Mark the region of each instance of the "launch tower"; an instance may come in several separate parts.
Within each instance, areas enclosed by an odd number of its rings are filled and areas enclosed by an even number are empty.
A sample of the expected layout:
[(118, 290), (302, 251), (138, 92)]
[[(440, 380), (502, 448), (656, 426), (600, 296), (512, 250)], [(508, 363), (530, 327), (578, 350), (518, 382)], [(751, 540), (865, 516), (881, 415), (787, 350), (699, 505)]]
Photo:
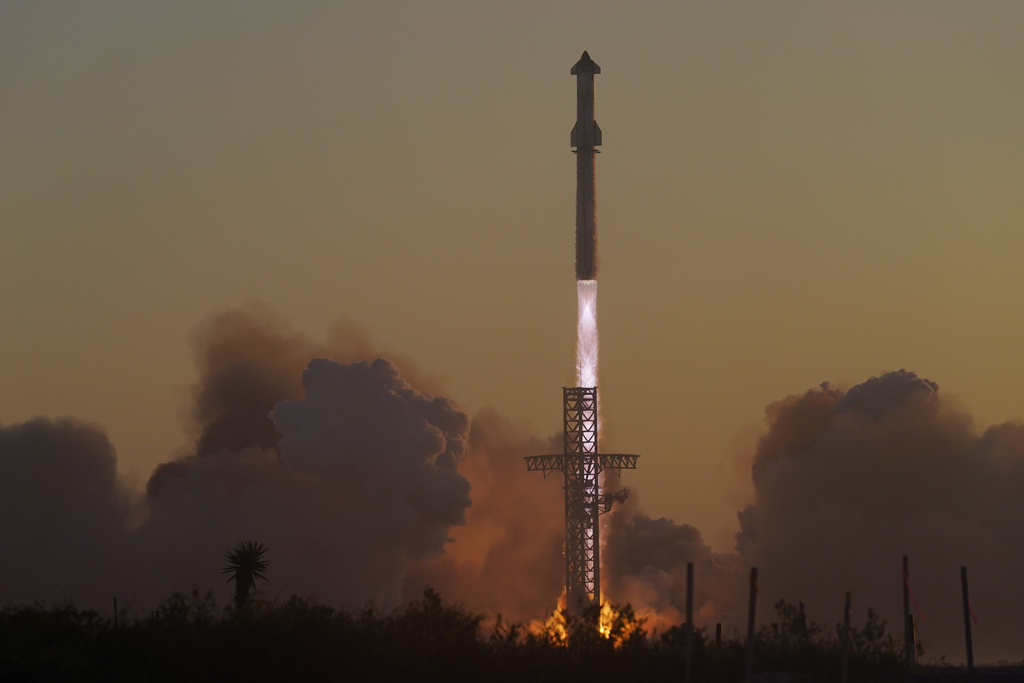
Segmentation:
[(585, 51), (570, 73), (577, 77), (577, 121), (571, 133), (571, 143), (577, 158), (576, 265), (578, 298), (577, 381), (581, 386), (563, 388), (563, 454), (525, 457), (528, 471), (559, 472), (564, 475), (566, 587), (567, 605), (575, 608), (580, 600), (600, 602), (600, 515), (610, 510), (613, 503), (624, 501), (628, 495), (626, 488), (611, 494), (603, 492), (602, 473), (609, 469), (619, 474), (624, 469), (635, 469), (638, 456), (630, 454), (600, 454), (598, 445), (597, 342), (596, 306), (597, 261), (595, 156), (601, 143), (601, 132), (594, 118), (594, 75), (600, 73), (600, 68)]

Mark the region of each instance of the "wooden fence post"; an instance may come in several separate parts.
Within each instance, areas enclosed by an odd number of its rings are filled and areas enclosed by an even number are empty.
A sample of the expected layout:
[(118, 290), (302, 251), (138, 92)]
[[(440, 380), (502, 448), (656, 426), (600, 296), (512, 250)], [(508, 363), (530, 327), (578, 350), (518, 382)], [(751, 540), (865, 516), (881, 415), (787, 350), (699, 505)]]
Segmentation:
[(752, 567), (750, 571), (749, 604), (746, 662), (745, 681), (749, 683), (753, 682), (754, 660), (755, 626), (756, 599), (758, 591), (757, 582), (758, 571), (756, 567)]
[(960, 573), (962, 590), (962, 595), (967, 661), (968, 671), (968, 680), (973, 682), (974, 676), (973, 650), (971, 624), (971, 610), (969, 601), (967, 571), (967, 567), (962, 565)]

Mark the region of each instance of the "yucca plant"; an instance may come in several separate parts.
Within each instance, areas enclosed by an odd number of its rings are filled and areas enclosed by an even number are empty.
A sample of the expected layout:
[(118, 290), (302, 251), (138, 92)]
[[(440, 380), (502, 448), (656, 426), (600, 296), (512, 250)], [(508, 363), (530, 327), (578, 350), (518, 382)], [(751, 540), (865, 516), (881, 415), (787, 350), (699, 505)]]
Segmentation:
[(239, 543), (226, 555), (227, 565), (221, 573), (230, 575), (227, 582), (235, 581), (235, 607), (239, 610), (243, 609), (248, 600), (250, 592), (255, 589), (256, 579), (267, 580), (263, 572), (268, 568), (269, 563), (265, 558), (267, 550), (263, 544), (252, 541), (244, 541)]

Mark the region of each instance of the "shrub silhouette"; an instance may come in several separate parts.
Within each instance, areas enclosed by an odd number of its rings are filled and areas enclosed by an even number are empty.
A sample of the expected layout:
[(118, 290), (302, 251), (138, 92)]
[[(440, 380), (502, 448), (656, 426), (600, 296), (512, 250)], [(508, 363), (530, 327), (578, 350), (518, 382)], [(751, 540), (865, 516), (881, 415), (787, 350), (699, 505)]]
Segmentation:
[[(599, 607), (584, 607), (574, 612), (560, 611), (562, 632), (554, 633), (555, 623), (540, 629), (498, 618), (485, 630), (485, 617), (460, 604), (446, 603), (436, 591), (428, 589), (421, 598), (398, 610), (383, 613), (371, 605), (356, 611), (339, 609), (297, 596), (278, 604), (250, 600), (242, 619), (235, 607), (219, 608), (211, 593), (194, 588), (189, 594), (173, 593), (147, 615), (124, 618), (115, 629), (110, 619), (69, 602), (47, 605), (9, 606), (0, 610), (0, 680), (161, 681), (333, 681), (360, 670), (377, 680), (514, 681), (680, 681), (684, 670), (686, 631), (682, 625), (650, 636), (630, 606), (612, 607), (602, 620)], [(809, 622), (800, 604), (776, 603), (776, 620), (760, 629), (757, 641), (757, 672), (796, 674), (810, 680), (839, 680), (841, 631)], [(869, 611), (866, 624), (851, 630), (850, 680), (855, 681), (898, 681), (903, 673), (898, 645), (876, 613)], [(694, 632), (692, 669), (695, 682), (738, 683), (743, 677), (745, 644), (738, 633), (716, 647), (703, 629)], [(607, 638), (597, 629), (603, 624)]]

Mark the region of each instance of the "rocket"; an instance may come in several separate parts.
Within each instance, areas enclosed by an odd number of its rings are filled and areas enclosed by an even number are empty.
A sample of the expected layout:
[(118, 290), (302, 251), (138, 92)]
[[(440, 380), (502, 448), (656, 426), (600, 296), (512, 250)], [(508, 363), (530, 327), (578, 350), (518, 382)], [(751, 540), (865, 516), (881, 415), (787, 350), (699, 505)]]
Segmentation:
[(577, 120), (571, 132), (571, 144), (577, 157), (576, 267), (576, 280), (597, 280), (596, 193), (595, 156), (602, 141), (601, 131), (594, 118), (594, 76), (601, 72), (600, 68), (590, 57), (586, 50), (570, 72), (577, 77)]

